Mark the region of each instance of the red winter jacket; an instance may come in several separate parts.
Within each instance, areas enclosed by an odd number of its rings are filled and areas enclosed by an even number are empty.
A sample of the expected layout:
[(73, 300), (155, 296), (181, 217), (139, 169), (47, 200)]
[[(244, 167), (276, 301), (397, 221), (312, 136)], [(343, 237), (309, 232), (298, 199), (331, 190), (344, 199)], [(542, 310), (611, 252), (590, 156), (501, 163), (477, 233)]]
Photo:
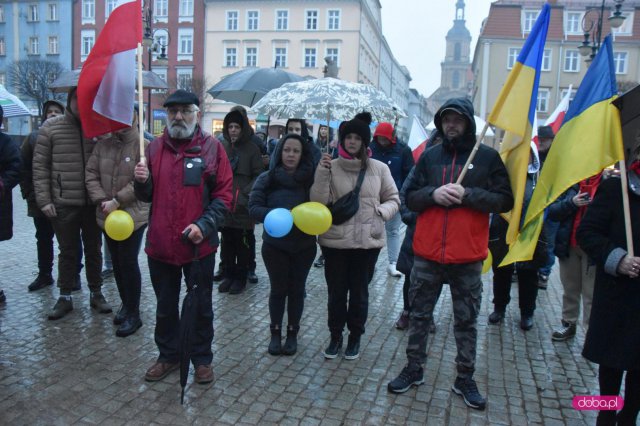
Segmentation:
[(199, 245), (199, 257), (201, 258), (215, 252), (219, 243), (217, 232), (231, 203), (233, 175), (228, 158), (220, 142), (197, 127), (193, 138), (189, 141), (175, 140), (169, 137), (167, 130), (147, 147), (146, 156), (151, 177), (144, 183), (135, 182), (134, 186), (137, 197), (143, 201), (152, 202), (151, 206), (145, 251), (151, 258), (174, 265), (188, 264), (193, 258), (193, 248), (191, 243), (181, 241), (181, 233), (190, 224), (196, 224), (202, 231), (205, 240)]

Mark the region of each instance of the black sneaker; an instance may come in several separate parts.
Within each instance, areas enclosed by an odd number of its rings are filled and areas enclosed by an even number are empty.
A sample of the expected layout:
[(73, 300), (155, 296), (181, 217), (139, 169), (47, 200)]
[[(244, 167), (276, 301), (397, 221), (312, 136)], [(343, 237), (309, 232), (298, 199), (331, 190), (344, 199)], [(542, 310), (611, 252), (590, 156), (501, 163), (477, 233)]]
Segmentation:
[(332, 336), (329, 344), (324, 352), (324, 357), (327, 359), (332, 359), (336, 358), (343, 344), (343, 340), (342, 336), (338, 337), (334, 337)]
[(229, 294), (238, 294), (242, 293), (245, 289), (247, 280), (245, 279), (236, 279), (238, 280), (233, 280), (233, 281), (229, 289)]
[(225, 277), (219, 285), (217, 290), (221, 293), (225, 293), (228, 292), (232, 285), (234, 280), (232, 278), (226, 277)]
[(389, 382), (387, 388), (389, 392), (394, 393), (403, 393), (409, 390), (411, 386), (418, 386), (424, 383), (424, 375), (422, 367), (415, 368), (411, 368), (411, 366), (405, 366), (399, 376)]
[(354, 336), (350, 334), (348, 340), (347, 348), (344, 353), (344, 358), (347, 360), (354, 360), (359, 358), (360, 338), (359, 336)]
[(222, 281), (224, 277), (224, 272), (220, 265), (218, 269), (213, 276), (213, 280), (214, 282), (218, 282)]
[(36, 291), (51, 285), (54, 283), (53, 277), (49, 274), (45, 274), (39, 273), (34, 281), (28, 285), (28, 291), (31, 292)]
[(548, 284), (549, 276), (544, 274), (539, 273), (538, 276), (538, 288), (544, 290), (546, 290), (548, 286)]
[(561, 328), (553, 332), (552, 337), (552, 341), (565, 341), (572, 338), (576, 335), (576, 324), (569, 323), (563, 320)]
[(320, 255), (318, 259), (314, 262), (314, 266), (318, 268), (320, 268), (324, 266), (324, 256), (322, 255)]
[(458, 377), (455, 382), (451, 390), (462, 397), (466, 405), (472, 408), (480, 410), (484, 410), (486, 406), (486, 400), (480, 395), (475, 381), (471, 377), (465, 378)]
[(6, 297), (3, 290), (0, 290), (0, 303), (2, 303), (6, 302)]
[(504, 318), (506, 312), (502, 311), (496, 310), (494, 312), (489, 315), (488, 322), (491, 324), (497, 324), (501, 323)]
[(258, 278), (254, 270), (249, 270), (247, 274), (247, 279), (249, 283), (253, 284), (257, 284), (258, 282)]

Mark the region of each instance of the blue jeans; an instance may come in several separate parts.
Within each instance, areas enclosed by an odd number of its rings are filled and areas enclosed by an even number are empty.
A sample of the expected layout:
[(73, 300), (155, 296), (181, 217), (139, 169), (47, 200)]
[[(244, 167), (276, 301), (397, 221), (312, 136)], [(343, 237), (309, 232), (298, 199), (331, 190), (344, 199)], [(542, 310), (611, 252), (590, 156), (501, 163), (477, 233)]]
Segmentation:
[(387, 250), (389, 263), (396, 263), (400, 252), (401, 244), (401, 238), (400, 231), (402, 223), (401, 216), (398, 211), (391, 219), (385, 223), (385, 227), (387, 240)]
[(553, 266), (555, 262), (555, 256), (554, 252), (556, 235), (560, 224), (560, 222), (554, 221), (546, 218), (545, 225), (545, 230), (547, 234), (549, 241), (547, 245), (547, 261), (543, 267), (539, 268), (538, 272), (541, 275), (549, 276), (551, 272)]

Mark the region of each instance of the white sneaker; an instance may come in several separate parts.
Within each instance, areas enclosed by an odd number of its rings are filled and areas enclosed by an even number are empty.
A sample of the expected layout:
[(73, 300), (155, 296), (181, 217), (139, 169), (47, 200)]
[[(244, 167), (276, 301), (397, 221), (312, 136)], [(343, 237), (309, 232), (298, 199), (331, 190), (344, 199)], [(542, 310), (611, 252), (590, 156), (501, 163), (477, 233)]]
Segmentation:
[(396, 269), (396, 264), (394, 263), (389, 263), (387, 270), (387, 271), (390, 276), (397, 277), (401, 277), (402, 275), (403, 274)]

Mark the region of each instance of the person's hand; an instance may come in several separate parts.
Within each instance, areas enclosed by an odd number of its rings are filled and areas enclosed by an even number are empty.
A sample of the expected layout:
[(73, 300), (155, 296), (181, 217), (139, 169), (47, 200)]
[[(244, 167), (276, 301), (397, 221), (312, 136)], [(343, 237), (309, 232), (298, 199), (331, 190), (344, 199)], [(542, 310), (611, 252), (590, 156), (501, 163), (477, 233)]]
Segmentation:
[(140, 161), (135, 167), (134, 172), (134, 177), (136, 181), (140, 183), (144, 183), (148, 180), (149, 176), (149, 170), (144, 161)]
[(51, 218), (56, 217), (57, 213), (55, 207), (53, 203), (50, 203), (41, 208), (41, 210), (46, 217)]
[(632, 257), (627, 255), (619, 262), (617, 269), (618, 274), (626, 275), (632, 278), (638, 278), (640, 271), (640, 257)]
[(187, 230), (191, 230), (190, 231), (188, 235), (189, 240), (194, 244), (198, 244), (202, 242), (204, 238), (202, 233), (200, 229), (197, 225), (193, 224), (189, 224), (182, 232), (183, 235)]
[(586, 192), (582, 192), (577, 194), (572, 198), (572, 203), (578, 207), (582, 207), (587, 205), (591, 203), (591, 199), (590, 195)]
[(105, 215), (107, 215), (118, 208), (119, 204), (113, 199), (112, 200), (104, 201), (101, 203), (101, 207), (102, 211)]
[(319, 163), (322, 167), (329, 169), (331, 169), (331, 164), (332, 158), (330, 154), (326, 153), (324, 153)]
[(461, 204), (464, 193), (464, 189), (461, 185), (453, 183), (449, 183), (438, 188), (433, 192), (433, 198), (436, 203), (442, 206), (447, 207), (456, 204)]

